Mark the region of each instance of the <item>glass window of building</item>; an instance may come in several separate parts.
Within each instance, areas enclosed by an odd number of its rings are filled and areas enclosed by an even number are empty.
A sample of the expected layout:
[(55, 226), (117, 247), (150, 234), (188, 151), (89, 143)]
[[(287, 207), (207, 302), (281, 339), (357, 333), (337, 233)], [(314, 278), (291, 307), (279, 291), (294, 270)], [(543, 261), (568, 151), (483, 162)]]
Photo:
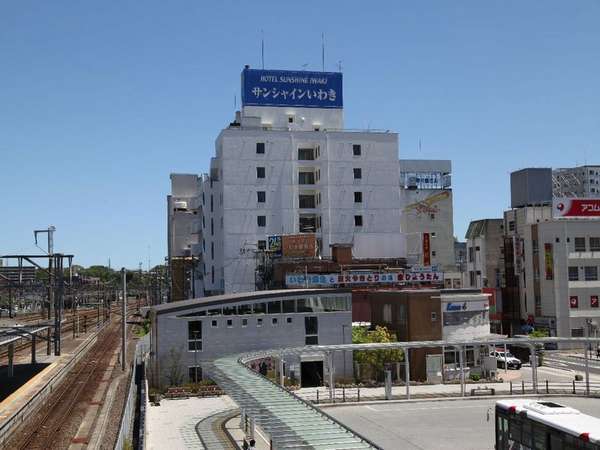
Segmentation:
[(316, 316), (309, 316), (305, 317), (305, 334), (308, 335), (317, 335), (318, 333), (318, 317)]
[(252, 306), (253, 305), (249, 304), (238, 305), (238, 314), (241, 315), (252, 314)]
[(262, 215), (258, 215), (260, 216), (257, 216), (257, 226), (260, 227), (265, 227), (266, 225), (266, 216)]
[(248, 319), (247, 318), (243, 318), (242, 321), (242, 327), (247, 327), (248, 323)]
[(218, 326), (218, 322), (217, 320), (213, 320), (211, 321), (211, 325), (213, 328), (217, 328)]
[(202, 321), (188, 321), (188, 351), (202, 351)]
[(227, 319), (227, 326), (228, 328), (232, 328), (233, 326), (233, 320), (231, 319)]
[(568, 269), (568, 275), (569, 281), (578, 281), (579, 279), (579, 270), (578, 266), (569, 266)]
[(298, 151), (298, 160), (314, 160), (315, 158), (315, 153), (314, 149), (310, 148), (299, 148)]
[(253, 306), (254, 314), (266, 314), (267, 310), (266, 303), (255, 303)]
[(223, 309), (223, 315), (233, 315), (237, 314), (237, 307), (235, 306), (224, 306)]
[(202, 368), (199, 366), (192, 366), (188, 367), (188, 376), (190, 381), (193, 382), (197, 382), (201, 380), (202, 380)]
[(358, 191), (357, 191), (355, 192), (354, 193), (354, 202), (357, 203), (362, 203), (362, 192)]
[(598, 267), (596, 266), (585, 266), (584, 269), (584, 273), (585, 281), (597, 281), (598, 279)]
[(258, 318), (257, 321), (257, 327), (262, 327), (263, 321), (263, 319), (262, 318)]
[(586, 246), (585, 237), (575, 237), (575, 243), (574, 241), (575, 251), (578, 252), (585, 252), (586, 250)]
[(264, 191), (257, 191), (257, 202), (260, 203), (265, 203), (266, 201), (266, 192)]
[(265, 152), (265, 143), (263, 142), (260, 142), (256, 143), (256, 153), (259, 154), (264, 154)]
[(283, 313), (295, 313), (296, 311), (295, 305), (296, 301), (294, 300), (283, 300), (282, 303), (282, 309)]
[(354, 218), (354, 226), (357, 227), (362, 227), (363, 225), (363, 219), (362, 215), (355, 215)]
[(359, 144), (353, 144), (353, 156), (360, 156), (361, 154), (361, 145)]
[(281, 303), (282, 302), (278, 301), (267, 302), (268, 312), (270, 314), (280, 314), (281, 312)]
[(353, 172), (354, 179), (361, 179), (362, 177), (362, 172), (361, 168), (355, 168), (354, 167)]
[(591, 237), (589, 238), (590, 242), (590, 251), (600, 251), (600, 237)]
[(263, 179), (267, 176), (266, 175), (265, 167), (256, 167), (257, 178), (259, 179)]

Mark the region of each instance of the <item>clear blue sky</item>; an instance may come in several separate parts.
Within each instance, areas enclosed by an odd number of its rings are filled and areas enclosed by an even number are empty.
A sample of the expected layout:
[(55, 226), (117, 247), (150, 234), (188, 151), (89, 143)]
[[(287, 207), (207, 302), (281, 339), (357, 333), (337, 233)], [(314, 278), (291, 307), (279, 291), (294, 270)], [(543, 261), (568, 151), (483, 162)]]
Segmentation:
[(462, 239), (470, 219), (499, 216), (509, 203), (509, 171), (529, 166), (562, 166), (600, 162), (600, 9), (599, 1), (418, 1), (270, 2), (138, 1), (98, 2), (11, 0), (0, 3), (0, 164), (2, 179), (0, 218), (0, 253), (34, 251), (32, 229), (56, 225), (56, 250), (76, 253), (78, 264), (105, 264), (110, 256), (114, 267), (137, 267), (138, 262), (158, 264), (166, 254), (166, 200), (171, 172), (201, 173), (207, 170), (216, 135), (234, 116), (234, 95), (239, 95), (239, 75), (244, 64), (260, 65), (260, 30), (264, 28), (267, 68), (320, 69), (322, 30), (326, 36), (326, 70), (334, 70), (341, 59), (345, 80), (344, 92), (346, 127), (393, 129), (399, 133), (401, 158), (440, 158), (453, 160), (455, 233)]

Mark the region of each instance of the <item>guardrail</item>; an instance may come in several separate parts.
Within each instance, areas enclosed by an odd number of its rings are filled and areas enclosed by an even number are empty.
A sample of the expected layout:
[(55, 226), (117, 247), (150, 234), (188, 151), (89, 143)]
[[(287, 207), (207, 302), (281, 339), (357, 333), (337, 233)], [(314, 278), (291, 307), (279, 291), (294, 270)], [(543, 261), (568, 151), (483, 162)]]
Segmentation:
[[(532, 382), (519, 381), (506, 384), (498, 383), (466, 384), (465, 397), (482, 395), (478, 390), (489, 391), (489, 395), (502, 396), (535, 394), (560, 395), (577, 395), (586, 396), (586, 381), (554, 382), (547, 380), (543, 380), (538, 382), (536, 391)], [(293, 395), (313, 404), (324, 404), (386, 400), (384, 388), (372, 388), (356, 386), (341, 386), (335, 388), (330, 399), (329, 387), (317, 388), (313, 391), (296, 394), (292, 391), (287, 390)], [(461, 393), (457, 386), (456, 392), (447, 391), (417, 392), (411, 391), (410, 399), (461, 397)], [(600, 382), (589, 382), (589, 396), (600, 397)], [(408, 397), (403, 393), (392, 393), (391, 400), (404, 400)], [(403, 385), (393, 387), (404, 389)]]
[(62, 369), (57, 372), (44, 386), (41, 390), (30, 399), (17, 411), (13, 415), (0, 425), (0, 448), (2, 448), (10, 438), (17, 426), (21, 424), (32, 414), (33, 410), (42, 406), (47, 398), (53, 391), (55, 386), (60, 383), (73, 366), (83, 358), (87, 353), (92, 345), (96, 342), (98, 335), (110, 322), (106, 321), (89, 340), (81, 344), (75, 353)]
[(132, 362), (131, 373), (128, 388), (127, 399), (124, 405), (122, 413), (118, 436), (114, 446), (114, 450), (122, 450), (129, 439), (133, 437), (132, 442), (132, 446), (135, 442), (135, 448), (144, 449), (145, 421), (145, 405), (146, 389), (147, 389), (145, 372), (144, 341), (140, 340), (136, 345), (134, 361)]

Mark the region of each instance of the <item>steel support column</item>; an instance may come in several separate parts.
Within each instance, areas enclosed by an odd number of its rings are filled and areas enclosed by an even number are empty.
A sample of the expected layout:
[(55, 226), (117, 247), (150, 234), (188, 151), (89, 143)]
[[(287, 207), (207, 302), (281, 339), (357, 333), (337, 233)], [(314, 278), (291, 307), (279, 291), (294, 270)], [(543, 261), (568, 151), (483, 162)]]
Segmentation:
[(8, 346), (8, 377), (10, 378), (14, 376), (14, 343), (9, 343)]
[(332, 400), (333, 403), (335, 393), (334, 380), (333, 354), (333, 352), (328, 352), (327, 355), (328, 374), (329, 382), (329, 396), (331, 402)]
[(34, 365), (36, 364), (36, 333), (32, 333), (31, 336), (31, 364)]
[(461, 395), (463, 398), (465, 395), (465, 382), (464, 363), (464, 357), (463, 353), (464, 347), (462, 346), (458, 346), (459, 352), (460, 373)]
[(409, 349), (404, 349), (405, 371), (405, 375), (406, 395), (407, 399), (410, 399), (410, 366)]
[(589, 378), (590, 376), (589, 363), (588, 346), (591, 346), (591, 342), (586, 341), (585, 346), (585, 374), (586, 392), (586, 396), (590, 396), (590, 382)]

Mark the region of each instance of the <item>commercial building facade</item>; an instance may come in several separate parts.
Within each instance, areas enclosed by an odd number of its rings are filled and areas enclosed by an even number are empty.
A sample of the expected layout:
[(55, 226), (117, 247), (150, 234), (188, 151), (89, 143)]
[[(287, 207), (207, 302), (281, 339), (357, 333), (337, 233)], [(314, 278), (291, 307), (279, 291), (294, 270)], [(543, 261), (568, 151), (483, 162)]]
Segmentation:
[[(329, 289), (265, 291), (217, 296), (171, 303), (147, 308), (146, 313), (151, 321), (150, 341), (152, 382), (156, 385), (174, 385), (202, 379), (202, 363), (224, 355), (284, 347), (351, 343), (351, 294), (349, 290)], [(300, 382), (303, 386), (320, 384), (328, 374), (323, 354), (315, 353), (285, 360), (285, 375)], [(333, 360), (335, 376), (341, 378), (351, 376), (352, 356), (349, 352), (346, 356), (340, 354)]]
[(451, 160), (400, 160), (400, 199), (402, 207), (401, 224), (401, 231), (407, 235), (407, 257), (409, 265), (437, 266), (446, 271), (456, 271), (454, 248), (453, 215), (453, 196), (451, 184)]

